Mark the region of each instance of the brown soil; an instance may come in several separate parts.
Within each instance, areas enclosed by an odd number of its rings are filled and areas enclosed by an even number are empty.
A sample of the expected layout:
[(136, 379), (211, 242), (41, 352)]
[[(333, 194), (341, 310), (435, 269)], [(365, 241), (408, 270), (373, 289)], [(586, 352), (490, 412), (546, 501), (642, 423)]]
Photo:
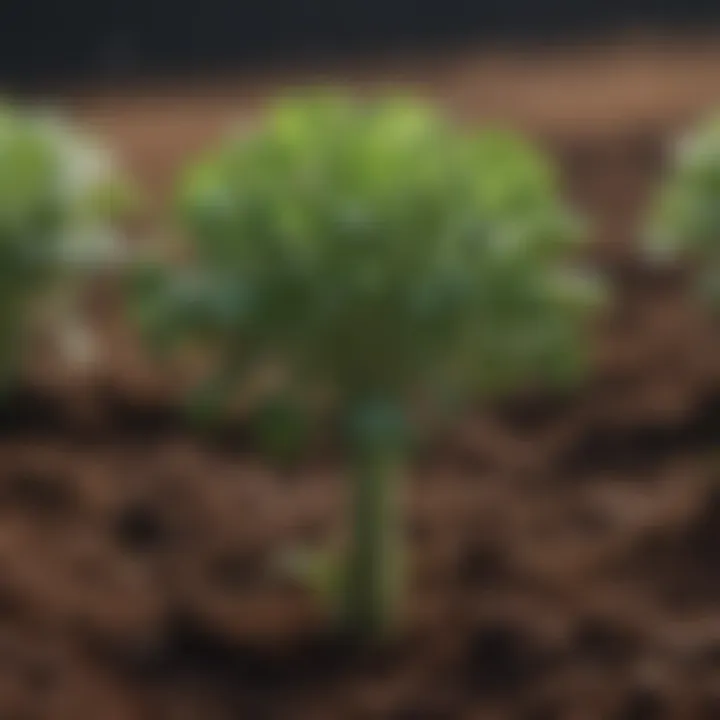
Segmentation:
[[(21, 393), (0, 416), (0, 717), (4, 720), (455, 720), (554, 720), (720, 718), (720, 465), (714, 448), (720, 433), (720, 335), (707, 315), (691, 301), (681, 272), (644, 268), (632, 253), (633, 222), (661, 167), (662, 143), (678, 118), (691, 111), (690, 90), (644, 117), (629, 90), (589, 132), (581, 97), (567, 103), (563, 123), (531, 123), (560, 156), (572, 194), (600, 220), (595, 259), (617, 285), (617, 302), (597, 331), (597, 369), (588, 385), (569, 400), (525, 399), (478, 413), (453, 436), (418, 460), (408, 493), (407, 528), (414, 565), (403, 633), (384, 648), (353, 651), (323, 634), (323, 613), (306, 594), (270, 569), (280, 552), (299, 543), (330, 543), (342, 531), (344, 488), (339, 462), (319, 455), (283, 472), (264, 463), (240, 432), (213, 441), (191, 434), (136, 375), (120, 352), (101, 388), (76, 388), (59, 396), (43, 391)], [(148, 123), (146, 100), (126, 98), (124, 116), (107, 98), (86, 113), (95, 120), (114, 117), (116, 136), (146, 179), (163, 187), (178, 155), (212, 133), (218, 118), (187, 96), (188, 115), (151, 158), (143, 155), (172, 124), (156, 107), (160, 124)], [(645, 64), (653, 77), (675, 67), (675, 88), (684, 62), (717, 73), (711, 62), (660, 59)], [(561, 71), (531, 60), (517, 66), (559, 92)], [(601, 85), (621, 69), (619, 50), (594, 71)], [(528, 86), (501, 73), (509, 96), (521, 98)], [(565, 58), (568, 87), (584, 95), (571, 58)], [(635, 61), (625, 58), (640, 95), (649, 92)], [(569, 129), (574, 106), (577, 133)]]

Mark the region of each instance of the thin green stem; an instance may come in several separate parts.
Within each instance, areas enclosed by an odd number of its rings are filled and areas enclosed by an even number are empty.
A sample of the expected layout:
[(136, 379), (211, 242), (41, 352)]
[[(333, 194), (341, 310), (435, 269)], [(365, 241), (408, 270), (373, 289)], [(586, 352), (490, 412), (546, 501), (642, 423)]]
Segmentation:
[(403, 589), (403, 547), (401, 505), (402, 476), (405, 450), (398, 431), (401, 423), (387, 421), (389, 416), (374, 409), (366, 415), (355, 436), (354, 475), (352, 482), (352, 530), (347, 554), (341, 603), (342, 623), (345, 630), (361, 637), (376, 637), (385, 635), (396, 625)]

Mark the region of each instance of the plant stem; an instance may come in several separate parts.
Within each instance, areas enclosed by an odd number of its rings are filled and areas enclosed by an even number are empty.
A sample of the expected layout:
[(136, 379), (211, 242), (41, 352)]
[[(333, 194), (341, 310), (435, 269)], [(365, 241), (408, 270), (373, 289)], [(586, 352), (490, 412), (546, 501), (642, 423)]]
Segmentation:
[(383, 636), (395, 626), (402, 594), (403, 580), (402, 553), (402, 527), (400, 505), (401, 479), (404, 449), (399, 441), (398, 424), (387, 423), (388, 415), (378, 414), (376, 406), (364, 419), (355, 435), (352, 529), (346, 560), (341, 611), (343, 628), (352, 634), (367, 638)]

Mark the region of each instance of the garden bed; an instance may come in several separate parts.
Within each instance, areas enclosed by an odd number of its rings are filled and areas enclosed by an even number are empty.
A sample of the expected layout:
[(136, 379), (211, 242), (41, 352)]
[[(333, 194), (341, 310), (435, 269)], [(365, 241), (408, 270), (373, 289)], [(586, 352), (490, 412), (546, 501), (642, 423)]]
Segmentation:
[(273, 571), (273, 562), (289, 545), (333, 540), (343, 529), (344, 486), (340, 460), (320, 451), (291, 469), (275, 470), (256, 454), (240, 426), (211, 441), (186, 428), (151, 381), (140, 381), (120, 351), (103, 380), (88, 388), (26, 389), (16, 394), (0, 419), (0, 716), (4, 719), (321, 720), (562, 719), (720, 718), (720, 456), (720, 336), (708, 317), (688, 299), (681, 271), (644, 269), (632, 255), (632, 224), (646, 192), (659, 173), (663, 136), (650, 129), (581, 138), (553, 137), (573, 195), (599, 217), (601, 234), (594, 259), (617, 284), (616, 306), (597, 330), (596, 370), (590, 383), (571, 399), (525, 398), (476, 412), (459, 431), (418, 458), (408, 493), (407, 531), (414, 561), (404, 632), (384, 649), (355, 651), (325, 636), (322, 612), (304, 591)]

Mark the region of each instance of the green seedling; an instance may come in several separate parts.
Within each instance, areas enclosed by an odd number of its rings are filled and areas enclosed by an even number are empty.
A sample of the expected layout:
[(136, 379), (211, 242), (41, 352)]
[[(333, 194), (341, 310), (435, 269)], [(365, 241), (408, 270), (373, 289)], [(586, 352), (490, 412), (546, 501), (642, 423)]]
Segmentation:
[(299, 408), (312, 420), (329, 419), (342, 429), (351, 474), (352, 514), (349, 542), (333, 581), (336, 616), (343, 629), (374, 637), (396, 626), (403, 595), (402, 492), (417, 410), (460, 411), (466, 400), (514, 391), (537, 382), (570, 385), (585, 371), (583, 328), (598, 297), (598, 286), (571, 267), (569, 257), (584, 237), (577, 220), (559, 198), (558, 180), (542, 154), (521, 138), (503, 130), (462, 131), (428, 107), (402, 98), (362, 104), (324, 93), (279, 101), (259, 128), (230, 139), (191, 168), (180, 187), (179, 216), (192, 261), (171, 271), (148, 267), (136, 301), (144, 327), (165, 346), (194, 339), (216, 362), (213, 400), (221, 404), (239, 392), (262, 398), (293, 398), (294, 415), (272, 424), (274, 439), (285, 448), (298, 438)]
[(71, 311), (78, 279), (89, 270), (118, 261), (119, 244), (111, 221), (124, 209), (126, 194), (105, 152), (58, 119), (3, 104), (0, 108), (0, 297), (0, 364), (4, 390), (15, 381), (31, 331), (42, 319), (59, 339), (69, 358), (78, 361), (88, 350), (88, 337), (83, 323)]
[(669, 159), (669, 173), (652, 202), (646, 229), (644, 249), (647, 256), (653, 261), (667, 261), (681, 257), (699, 263), (699, 289), (713, 303), (720, 303), (720, 275), (717, 270), (720, 260), (720, 117), (711, 117), (686, 134), (677, 142)]

